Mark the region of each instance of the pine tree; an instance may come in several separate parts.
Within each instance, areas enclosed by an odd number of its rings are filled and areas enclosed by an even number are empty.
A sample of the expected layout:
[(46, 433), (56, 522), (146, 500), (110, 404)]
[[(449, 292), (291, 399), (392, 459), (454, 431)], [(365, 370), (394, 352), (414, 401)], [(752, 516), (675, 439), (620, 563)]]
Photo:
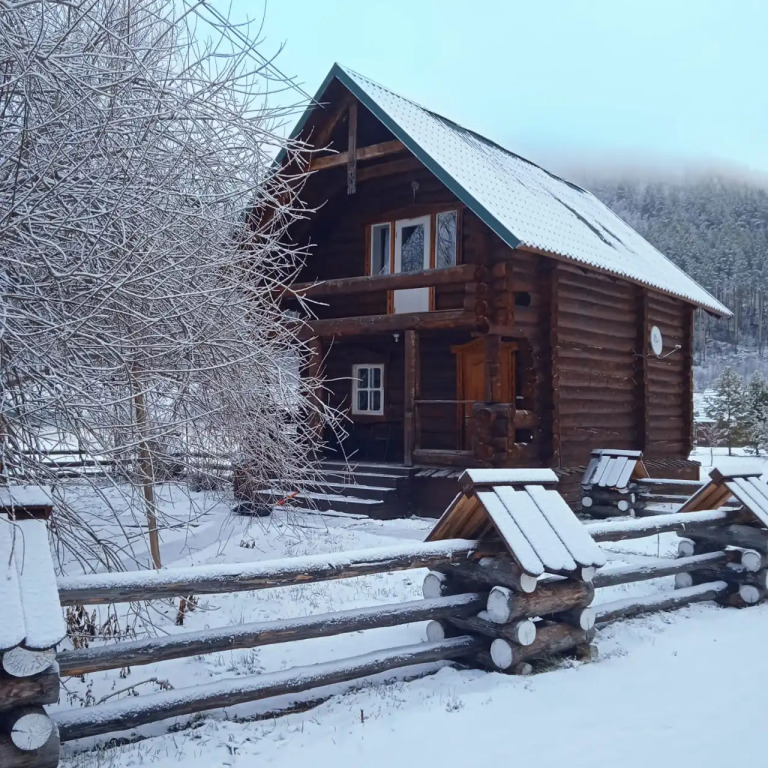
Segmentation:
[(755, 372), (746, 385), (746, 399), (745, 436), (750, 449), (758, 455), (761, 449), (765, 449), (768, 442), (768, 381), (760, 372)]
[(706, 409), (707, 416), (715, 420), (718, 426), (722, 430), (728, 449), (728, 456), (732, 455), (732, 446), (743, 438), (747, 414), (747, 397), (745, 381), (742, 377), (730, 368), (726, 368), (716, 382), (714, 393), (709, 402)]

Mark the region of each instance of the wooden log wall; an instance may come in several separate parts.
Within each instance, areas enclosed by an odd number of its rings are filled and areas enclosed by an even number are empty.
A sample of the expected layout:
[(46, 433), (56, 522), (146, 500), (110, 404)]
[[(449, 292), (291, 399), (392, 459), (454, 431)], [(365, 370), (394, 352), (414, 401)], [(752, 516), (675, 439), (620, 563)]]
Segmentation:
[(630, 284), (593, 273), (587, 273), (571, 265), (558, 264), (553, 273), (553, 279), (557, 286), (557, 388), (559, 402), (560, 464), (566, 466), (584, 463), (594, 446), (630, 449), (638, 447), (638, 428), (637, 389), (635, 378), (636, 345), (638, 324), (634, 287)]
[(384, 415), (354, 415), (345, 426), (349, 434), (343, 445), (347, 455), (357, 451), (356, 457), (362, 460), (398, 461), (403, 459), (403, 435), (405, 384), (404, 357), (405, 339), (401, 331), (396, 342), (393, 334), (352, 338), (336, 341), (327, 351), (324, 366), (326, 381), (331, 382), (328, 395), (329, 403), (332, 407), (349, 412), (352, 404), (352, 372), (354, 364), (385, 364)]
[[(687, 457), (692, 449), (692, 310), (690, 306), (671, 298), (649, 291), (648, 300), (648, 326), (659, 326), (663, 339), (662, 358), (657, 358), (652, 352), (647, 355), (648, 398), (646, 403), (648, 430), (647, 441), (644, 450), (650, 458)], [(674, 350), (679, 343), (680, 349)]]

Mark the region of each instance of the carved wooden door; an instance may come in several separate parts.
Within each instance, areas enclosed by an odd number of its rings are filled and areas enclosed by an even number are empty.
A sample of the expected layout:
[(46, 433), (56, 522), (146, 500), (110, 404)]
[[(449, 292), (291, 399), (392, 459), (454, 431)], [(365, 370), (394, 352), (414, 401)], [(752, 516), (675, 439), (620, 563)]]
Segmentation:
[[(461, 448), (468, 451), (472, 448), (472, 421), (473, 406), (475, 402), (485, 402), (485, 353), (484, 340), (480, 338), (465, 344), (453, 346), (451, 350), (456, 356), (458, 413), (458, 428), (461, 439)], [(514, 356), (517, 345), (512, 342), (505, 342), (500, 345), (499, 361), (500, 387), (500, 402), (514, 404), (515, 400), (515, 361)]]

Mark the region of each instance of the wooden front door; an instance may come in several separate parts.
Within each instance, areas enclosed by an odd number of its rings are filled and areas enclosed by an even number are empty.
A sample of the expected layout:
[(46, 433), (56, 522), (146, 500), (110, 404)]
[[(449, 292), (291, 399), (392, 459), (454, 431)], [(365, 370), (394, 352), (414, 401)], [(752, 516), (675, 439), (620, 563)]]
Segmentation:
[[(454, 346), (450, 349), (456, 356), (458, 415), (458, 427), (462, 443), (462, 449), (469, 451), (472, 447), (472, 416), (474, 402), (485, 402), (485, 340), (480, 338), (464, 344)], [(500, 402), (515, 404), (515, 353), (517, 346), (514, 342), (503, 342), (500, 346), (499, 356), (500, 390)]]

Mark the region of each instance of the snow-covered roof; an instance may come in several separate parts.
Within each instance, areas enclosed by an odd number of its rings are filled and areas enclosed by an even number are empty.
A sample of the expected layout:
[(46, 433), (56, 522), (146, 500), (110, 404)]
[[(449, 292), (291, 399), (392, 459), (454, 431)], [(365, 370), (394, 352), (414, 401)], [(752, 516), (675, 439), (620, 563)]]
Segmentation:
[(537, 577), (546, 572), (572, 572), (580, 568), (596, 568), (606, 564), (605, 556), (558, 492), (552, 487), (558, 478), (551, 469), (507, 469), (468, 469), (460, 479), (465, 492), (457, 496), (427, 537), (427, 541), (438, 541), (464, 537), (482, 540), (499, 540), (526, 574)]
[(40, 519), (12, 520), (0, 512), (0, 603), (3, 612), (0, 624), (0, 652), (9, 650), (23, 644), (28, 649), (48, 649), (56, 645), (66, 635), (45, 521)]
[[(511, 247), (525, 246), (612, 274), (678, 297), (721, 316), (730, 316), (731, 312), (589, 192), (552, 174), (493, 142), (387, 89), (354, 71), (335, 64), (317, 94), (316, 101), (321, 104), (324, 92), (333, 79), (338, 79), (433, 173)], [(309, 115), (311, 107), (294, 130), (297, 136)]]

